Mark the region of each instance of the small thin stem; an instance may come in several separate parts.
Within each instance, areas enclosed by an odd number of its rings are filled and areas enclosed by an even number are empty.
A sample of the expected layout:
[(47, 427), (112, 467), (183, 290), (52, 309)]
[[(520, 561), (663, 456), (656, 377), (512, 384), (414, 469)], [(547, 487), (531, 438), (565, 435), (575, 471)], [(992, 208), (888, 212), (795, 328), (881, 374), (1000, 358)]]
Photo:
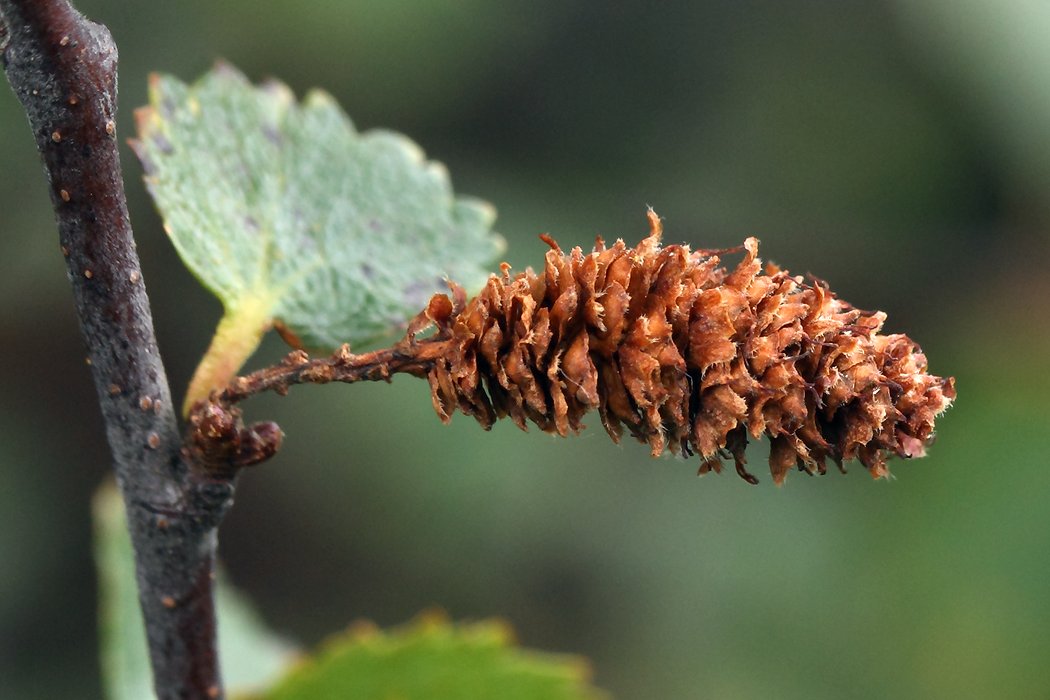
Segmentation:
[(417, 342), (410, 337), (391, 347), (359, 355), (352, 354), (346, 344), (330, 356), (312, 359), (302, 350), (292, 351), (280, 363), (234, 379), (224, 390), (213, 392), (208, 401), (197, 401), (189, 415), (190, 428), (186, 440), (187, 448), (195, 463), (208, 473), (215, 475), (230, 475), (243, 467), (259, 463), (273, 456), (280, 447), (283, 436), (276, 424), (265, 422), (245, 427), (236, 404), (252, 396), (269, 391), (284, 395), (292, 386), (300, 384), (352, 383), (360, 381), (388, 381), (396, 372), (424, 377), (437, 360), (446, 356), (450, 348), (450, 340), (438, 337)]
[(446, 340), (427, 340), (411, 344), (401, 344), (359, 355), (351, 354), (345, 344), (331, 356), (311, 359), (304, 351), (293, 351), (281, 363), (236, 379), (218, 395), (217, 401), (225, 405), (231, 405), (257, 394), (270, 391), (285, 395), (291, 386), (302, 384), (323, 384), (333, 382), (352, 383), (360, 381), (387, 381), (393, 374), (401, 373), (424, 377), (435, 360), (444, 356), (450, 342)]
[(117, 50), (106, 27), (87, 21), (65, 0), (0, 0), (0, 55), (8, 80), (24, 107), (44, 163), (74, 298), (125, 506), (136, 559), (136, 571), (157, 695), (159, 699), (220, 698), (223, 694), (217, 657), (212, 585), (217, 525), (232, 501), (233, 475), (206, 473), (184, 452), (158, 347), (126, 205), (115, 130)]

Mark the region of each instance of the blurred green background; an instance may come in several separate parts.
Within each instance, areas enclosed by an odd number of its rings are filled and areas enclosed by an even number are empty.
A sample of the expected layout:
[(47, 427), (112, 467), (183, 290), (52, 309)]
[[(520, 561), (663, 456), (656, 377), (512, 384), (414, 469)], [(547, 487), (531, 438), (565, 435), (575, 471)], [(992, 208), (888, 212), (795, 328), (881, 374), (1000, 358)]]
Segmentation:
[[(194, 79), (221, 55), (257, 79), (277, 75), (298, 92), (320, 85), (336, 96), (360, 127), (384, 126), (407, 132), (450, 168), (457, 189), (495, 202), (509, 261), (517, 268), (542, 262), (541, 231), (586, 247), (598, 233), (635, 242), (644, 232), (647, 203), (665, 217), (666, 240), (716, 248), (758, 235), (764, 258), (826, 278), (843, 299), (889, 312), (889, 331), (906, 331), (924, 346), (935, 373), (958, 377), (959, 404), (944, 417), (930, 458), (892, 465), (896, 480), (873, 483), (863, 470), (751, 487), (731, 474), (696, 479), (694, 462), (651, 458), (641, 444), (613, 445), (598, 428), (568, 441), (502, 424), (489, 435), (461, 416), (444, 428), (432, 413), (426, 383), (404, 377), (391, 385), (308, 387), (249, 405), (251, 417), (277, 419), (289, 435), (280, 457), (242, 478), (238, 502), (222, 532), (222, 552), (234, 582), (250, 592), (275, 628), (309, 645), (356, 617), (394, 625), (435, 604), (457, 618), (506, 617), (527, 646), (582, 653), (592, 660), (597, 683), (623, 698), (1050, 698), (1050, 507), (1047, 349), (1050, 344), (1050, 5), (1034, 0), (901, 0), (780, 3), (776, 0), (615, 3), (575, 0), (358, 1), (180, 0), (158, 3), (80, 0), (79, 9), (110, 26), (121, 50), (121, 134), (128, 136), (151, 69)], [(0, 97), (0, 698), (100, 698), (88, 503), (109, 462), (37, 154), (19, 106), (6, 86)], [(219, 306), (180, 265), (141, 186), (139, 166), (124, 150), (131, 211), (169, 376), (180, 395), (219, 317)], [(255, 364), (277, 356), (282, 346), (271, 341)], [(762, 447), (750, 454), (758, 475)]]

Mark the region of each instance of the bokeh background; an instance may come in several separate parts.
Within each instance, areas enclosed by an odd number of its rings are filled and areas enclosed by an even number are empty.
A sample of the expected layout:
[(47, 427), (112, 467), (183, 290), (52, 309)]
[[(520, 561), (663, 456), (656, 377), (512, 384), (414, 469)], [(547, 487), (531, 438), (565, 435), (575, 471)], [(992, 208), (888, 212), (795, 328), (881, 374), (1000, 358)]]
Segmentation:
[[(890, 331), (907, 331), (924, 346), (935, 372), (958, 377), (959, 403), (943, 420), (930, 458), (893, 465), (895, 480), (874, 483), (863, 470), (752, 487), (730, 474), (696, 479), (694, 462), (651, 458), (641, 444), (613, 445), (598, 428), (568, 441), (503, 425), (486, 434), (463, 416), (444, 428), (431, 411), (426, 383), (404, 377), (391, 385), (307, 387), (250, 405), (252, 417), (278, 419), (289, 437), (279, 458), (242, 478), (237, 505), (222, 532), (222, 553), (235, 583), (250, 592), (273, 627), (307, 645), (358, 617), (393, 625), (436, 605), (458, 618), (505, 617), (527, 646), (584, 654), (592, 661), (596, 682), (621, 698), (1050, 698), (1050, 488), (1047, 351), (1050, 346), (1050, 5), (1038, 0), (975, 0), (598, 2), (593, 0), (312, 0), (175, 0), (153, 3), (80, 0), (80, 9), (111, 27), (121, 51), (121, 134), (132, 135), (132, 109), (145, 101), (147, 72), (160, 69), (191, 80), (222, 56), (256, 79), (278, 76), (298, 92), (320, 85), (336, 96), (360, 127), (384, 126), (407, 132), (450, 168), (457, 189), (495, 202), (513, 266), (541, 263), (541, 231), (586, 247), (596, 234), (636, 241), (644, 232), (647, 203), (664, 216), (668, 240), (715, 248), (758, 235), (764, 256), (798, 272), (814, 272), (855, 305), (888, 311)], [(0, 92), (0, 692), (3, 698), (100, 698), (88, 502), (109, 461), (37, 155), (16, 101), (6, 86)], [(124, 152), (131, 211), (169, 377), (180, 394), (219, 317), (220, 306), (187, 274), (164, 237), (129, 150)], [(279, 356), (281, 344), (271, 341), (255, 363)], [(750, 454), (759, 475), (763, 446)]]

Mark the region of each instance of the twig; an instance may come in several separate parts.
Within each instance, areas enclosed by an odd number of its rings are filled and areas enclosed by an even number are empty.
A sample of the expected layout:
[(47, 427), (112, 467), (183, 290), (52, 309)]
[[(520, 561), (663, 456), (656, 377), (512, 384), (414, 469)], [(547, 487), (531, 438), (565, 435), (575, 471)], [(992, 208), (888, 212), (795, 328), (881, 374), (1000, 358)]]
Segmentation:
[(388, 380), (392, 374), (398, 373), (425, 376), (433, 361), (446, 355), (449, 340), (425, 340), (417, 343), (400, 343), (395, 346), (360, 355), (351, 354), (348, 346), (344, 345), (329, 357), (311, 359), (304, 351), (298, 350), (288, 354), (280, 364), (265, 368), (246, 376), (237, 378), (217, 396), (220, 403), (231, 405), (256, 394), (269, 391), (284, 395), (291, 386), (304, 383), (321, 384), (333, 382), (352, 383), (364, 380)]
[(311, 358), (302, 349), (291, 352), (280, 363), (234, 379), (225, 389), (213, 393), (209, 400), (195, 403), (189, 415), (190, 426), (186, 440), (193, 461), (209, 473), (216, 475), (232, 474), (242, 467), (268, 460), (281, 446), (282, 434), (275, 424), (266, 422), (244, 427), (236, 404), (252, 396), (269, 391), (285, 395), (292, 386), (300, 384), (352, 383), (360, 381), (388, 381), (393, 374), (400, 373), (421, 377), (426, 376), (434, 362), (448, 353), (450, 341), (442, 338), (414, 341), (410, 335), (392, 347), (358, 355), (352, 354), (345, 344), (329, 357)]
[(136, 560), (136, 571), (158, 698), (220, 698), (223, 694), (216, 652), (212, 584), (217, 525), (232, 501), (233, 474), (202, 474), (183, 451), (167, 382), (156, 343), (150, 309), (141, 274), (126, 205), (115, 134), (117, 50), (107, 29), (84, 18), (65, 0), (0, 0), (0, 50), (7, 77), (24, 107), (42, 155), (74, 297), (119, 482), (124, 497)]

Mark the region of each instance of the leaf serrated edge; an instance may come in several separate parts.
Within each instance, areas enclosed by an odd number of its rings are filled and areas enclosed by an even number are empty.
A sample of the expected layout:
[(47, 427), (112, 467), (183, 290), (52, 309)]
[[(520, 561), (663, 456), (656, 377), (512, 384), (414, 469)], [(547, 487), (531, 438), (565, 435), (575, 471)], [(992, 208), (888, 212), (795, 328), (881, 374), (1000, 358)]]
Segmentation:
[[(610, 700), (606, 693), (592, 685), (593, 667), (589, 660), (579, 655), (548, 652), (519, 647), (514, 627), (503, 618), (488, 618), (474, 621), (452, 622), (446, 612), (438, 607), (424, 611), (407, 623), (385, 630), (371, 620), (363, 619), (352, 621), (344, 631), (332, 635), (322, 641), (313, 653), (295, 660), (288, 669), (285, 677), (277, 682), (271, 690), (277, 689), (294, 677), (317, 672), (337, 654), (352, 651), (351, 647), (356, 646), (366, 651), (385, 655), (406, 649), (412, 644), (440, 635), (449, 641), (494, 648), (509, 655), (516, 665), (524, 662), (532, 665), (532, 670), (541, 669), (549, 677), (555, 677), (578, 686), (579, 698), (591, 700)], [(267, 700), (269, 693), (247, 696), (241, 700)]]

